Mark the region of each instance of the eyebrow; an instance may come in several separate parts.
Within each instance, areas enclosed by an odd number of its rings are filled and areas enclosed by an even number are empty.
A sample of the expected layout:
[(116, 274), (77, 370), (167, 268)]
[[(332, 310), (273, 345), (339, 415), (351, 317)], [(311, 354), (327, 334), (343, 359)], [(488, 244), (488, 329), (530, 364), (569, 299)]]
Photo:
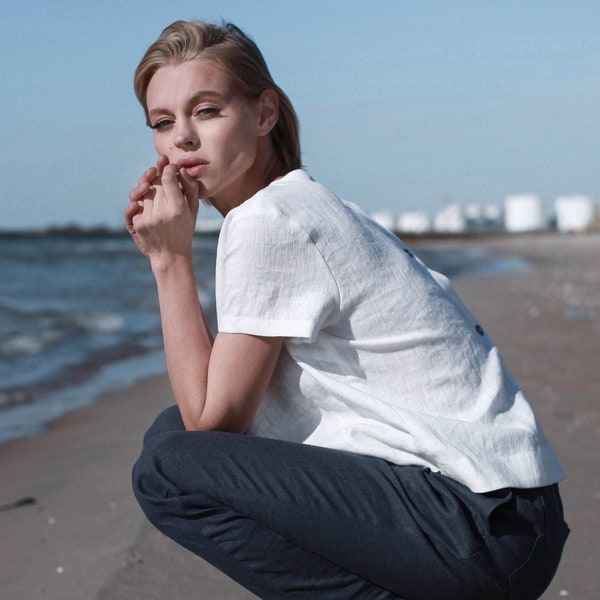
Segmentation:
[[(229, 96), (225, 96), (217, 92), (211, 91), (201, 91), (194, 94), (189, 98), (187, 102), (187, 106), (192, 106), (202, 101), (207, 100), (227, 101)], [(152, 116), (161, 114), (170, 113), (171, 111), (167, 109), (158, 107), (152, 109), (148, 111), (148, 116)]]

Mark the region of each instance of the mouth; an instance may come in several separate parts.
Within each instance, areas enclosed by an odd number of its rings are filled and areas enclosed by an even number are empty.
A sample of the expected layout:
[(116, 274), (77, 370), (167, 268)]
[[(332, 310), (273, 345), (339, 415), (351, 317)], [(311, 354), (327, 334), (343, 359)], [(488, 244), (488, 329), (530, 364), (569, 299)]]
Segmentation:
[(197, 177), (204, 173), (204, 172), (208, 166), (207, 162), (195, 157), (185, 157), (176, 162), (179, 169), (185, 169), (188, 174), (193, 178)]

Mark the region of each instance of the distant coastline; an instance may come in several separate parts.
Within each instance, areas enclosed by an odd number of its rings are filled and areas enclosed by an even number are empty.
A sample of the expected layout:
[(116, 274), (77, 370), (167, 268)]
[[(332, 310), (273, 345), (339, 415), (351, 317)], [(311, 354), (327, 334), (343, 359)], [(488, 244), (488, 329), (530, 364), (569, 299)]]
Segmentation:
[[(73, 238), (89, 237), (98, 238), (118, 238), (125, 237), (129, 235), (125, 227), (113, 228), (106, 226), (90, 226), (68, 225), (66, 226), (50, 226), (45, 228), (25, 229), (0, 229), (0, 237), (4, 238), (15, 237), (50, 237), (54, 236), (58, 237)], [(203, 230), (196, 233), (218, 234), (218, 230)]]
[(83, 236), (100, 237), (119, 237), (127, 234), (126, 228), (111, 228), (107, 226), (94, 226), (88, 227), (76, 225), (69, 225), (65, 226), (49, 226), (44, 228), (24, 229), (0, 229), (0, 237), (17, 237), (21, 236), (26, 237), (58, 236), (67, 237), (79, 237)]
[[(489, 230), (485, 229), (474, 229), (457, 232), (431, 231), (420, 233), (392, 230), (390, 231), (403, 240), (417, 241), (425, 243), (443, 240), (454, 240), (459, 241), (495, 239), (554, 234), (561, 235), (570, 235), (551, 227), (543, 229), (513, 232), (500, 229)], [(17, 237), (66, 237), (79, 238), (83, 237), (106, 238), (119, 238), (129, 235), (125, 227), (93, 226), (67, 225), (63, 226), (50, 226), (42, 228), (22, 229), (0, 229), (0, 237), (4, 238)], [(209, 222), (198, 224), (195, 234), (210, 235), (218, 235), (219, 231), (218, 223)], [(574, 233), (578, 235), (593, 234), (597, 229), (592, 229), (586, 232)]]

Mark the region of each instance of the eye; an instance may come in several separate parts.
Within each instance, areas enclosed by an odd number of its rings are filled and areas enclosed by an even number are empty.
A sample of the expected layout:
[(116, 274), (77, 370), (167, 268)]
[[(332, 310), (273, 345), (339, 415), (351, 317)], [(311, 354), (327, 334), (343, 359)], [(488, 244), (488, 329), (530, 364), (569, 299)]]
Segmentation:
[(195, 112), (195, 116), (199, 118), (207, 118), (215, 115), (219, 113), (219, 109), (215, 107), (204, 107), (197, 109)]
[(166, 118), (160, 120), (155, 123), (154, 123), (149, 126), (154, 130), (158, 131), (163, 130), (170, 126), (175, 122), (170, 119), (166, 119)]

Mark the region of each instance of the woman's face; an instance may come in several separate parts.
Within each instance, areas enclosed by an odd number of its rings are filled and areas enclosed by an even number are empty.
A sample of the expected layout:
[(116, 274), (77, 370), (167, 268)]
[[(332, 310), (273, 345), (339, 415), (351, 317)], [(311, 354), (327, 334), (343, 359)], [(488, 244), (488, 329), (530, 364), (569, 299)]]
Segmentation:
[(226, 204), (239, 204), (256, 191), (255, 186), (258, 138), (262, 135), (258, 102), (250, 102), (235, 92), (234, 86), (225, 72), (215, 62), (200, 59), (160, 68), (149, 81), (146, 98), (149, 123), (153, 130), (155, 146), (159, 154), (167, 155), (169, 162), (184, 168), (200, 185), (200, 197), (211, 200), (217, 207), (219, 201)]

